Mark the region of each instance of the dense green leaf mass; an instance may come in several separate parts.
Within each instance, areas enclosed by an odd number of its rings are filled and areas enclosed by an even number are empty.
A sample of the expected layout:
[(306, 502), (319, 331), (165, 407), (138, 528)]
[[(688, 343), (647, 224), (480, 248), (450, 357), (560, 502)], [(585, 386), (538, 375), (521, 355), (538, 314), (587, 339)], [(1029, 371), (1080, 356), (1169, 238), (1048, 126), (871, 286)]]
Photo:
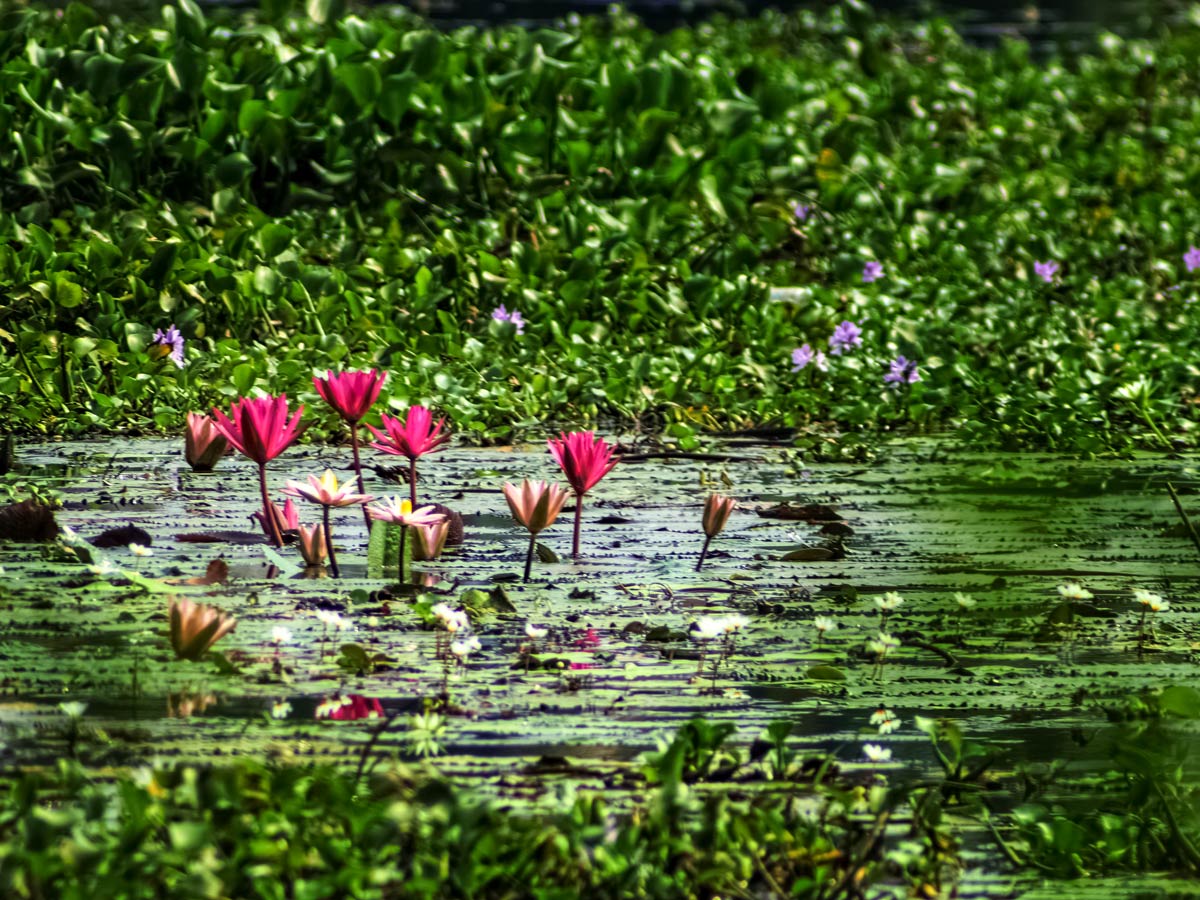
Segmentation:
[[(0, 427), (55, 432), (176, 427), (185, 413), (258, 388), (310, 397), (313, 370), (365, 364), (387, 367), (392, 401), (433, 403), (477, 440), (503, 440), (525, 430), (614, 419), (657, 428), (686, 447), (701, 427), (837, 425), (843, 429), (959, 427), (975, 443), (1095, 450), (1194, 437), (1197, 284), (1182, 259), (1197, 235), (1200, 32), (1189, 26), (1146, 43), (1100, 36), (1094, 54), (1040, 65), (1017, 40), (990, 50), (966, 46), (944, 21), (892, 26), (857, 7), (707, 24), (657, 35), (620, 12), (540, 31), (509, 27), (440, 32), (407, 13), (338, 14), (337, 4), (307, 3), (308, 18), (208, 18), (182, 0), (151, 23), (117, 22), (74, 2), (62, 13), (9, 11), (0, 23)], [(862, 325), (864, 347), (793, 374), (789, 352), (804, 342), (820, 350), (842, 319)], [(154, 331), (175, 323), (188, 341), (184, 369), (150, 352)], [(890, 359), (917, 360), (921, 381), (885, 386)], [(490, 315), (501, 303), (527, 321), (523, 335)], [(1034, 275), (1034, 261), (1061, 264), (1051, 283)], [(866, 261), (882, 263), (883, 277), (864, 284)], [(788, 302), (770, 302), (771, 287), (792, 287)]]

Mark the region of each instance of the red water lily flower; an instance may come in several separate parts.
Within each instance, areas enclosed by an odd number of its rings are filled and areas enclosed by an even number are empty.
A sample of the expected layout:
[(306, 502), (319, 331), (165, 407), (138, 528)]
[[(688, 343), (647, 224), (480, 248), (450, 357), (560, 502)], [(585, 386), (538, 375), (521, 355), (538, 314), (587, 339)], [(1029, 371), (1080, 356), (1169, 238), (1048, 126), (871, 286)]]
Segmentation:
[(409, 480), (410, 484), (410, 502), (416, 508), (416, 461), (421, 456), (438, 450), (450, 440), (450, 435), (442, 433), (444, 417), (434, 423), (432, 411), (417, 404), (409, 409), (404, 420), (383, 414), (382, 419), (384, 430), (379, 430), (368, 424), (368, 427), (377, 439), (371, 446), (388, 454), (406, 457), (410, 462)]
[(207, 472), (211, 471), (220, 458), (230, 450), (225, 436), (219, 432), (214, 421), (206, 415), (190, 412), (186, 416), (185, 447), (185, 460), (194, 471)]
[(387, 373), (372, 369), (336, 373), (327, 370), (326, 377), (313, 377), (314, 385), (319, 395), (350, 425), (358, 424), (378, 398)]
[[(272, 508), (266, 481), (266, 463), (277, 456), (297, 439), (302, 431), (300, 422), (304, 407), (300, 406), (290, 418), (286, 393), (285, 395), (242, 399), (233, 403), (231, 410), (232, 416), (227, 416), (219, 410), (213, 409), (216, 427), (236, 449), (258, 464), (260, 489), (264, 514)], [(268, 522), (273, 543), (277, 547), (283, 547), (282, 533), (274, 515), (264, 515)]]
[(582, 505), (582, 497), (616, 466), (618, 460), (614, 457), (615, 445), (609, 444), (589, 431), (560, 434), (560, 438), (548, 440), (549, 449), (576, 493), (576, 502), (573, 547), (573, 559), (579, 558)]

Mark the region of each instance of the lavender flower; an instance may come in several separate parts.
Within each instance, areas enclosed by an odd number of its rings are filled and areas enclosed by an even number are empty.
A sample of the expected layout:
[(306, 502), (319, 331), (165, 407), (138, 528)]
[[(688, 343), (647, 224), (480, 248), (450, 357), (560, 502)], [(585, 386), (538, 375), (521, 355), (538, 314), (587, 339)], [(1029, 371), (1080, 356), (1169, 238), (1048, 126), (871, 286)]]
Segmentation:
[(806, 222), (811, 213), (811, 206), (797, 202), (793, 204), (792, 209), (794, 216), (800, 223)]
[(516, 334), (520, 335), (523, 334), (525, 323), (519, 311), (514, 309), (512, 312), (507, 311), (505, 305), (502, 304), (493, 311), (492, 315), (492, 319), (498, 322), (507, 322), (513, 324), (516, 329)]
[(832, 355), (841, 355), (844, 351), (862, 346), (861, 330), (855, 323), (845, 320), (837, 326), (829, 341)]
[(901, 354), (890, 365), (890, 370), (884, 377), (884, 382), (890, 384), (910, 384), (921, 380), (916, 362), (908, 360)]
[(828, 359), (823, 351), (814, 351), (809, 344), (805, 343), (800, 347), (793, 350), (792, 354), (793, 372), (798, 372), (812, 363), (821, 371), (828, 371)]
[(1059, 270), (1059, 263), (1055, 261), (1039, 262), (1035, 261), (1034, 268), (1036, 275), (1040, 277), (1047, 283), (1053, 282), (1056, 275)]
[(865, 263), (862, 273), (862, 279), (863, 283), (870, 283), (882, 277), (883, 273), (883, 265), (877, 261), (872, 260)]
[(1200, 247), (1193, 246), (1182, 256), (1188, 272), (1191, 272), (1200, 267)]
[(184, 340), (178, 329), (172, 324), (165, 332), (161, 329), (156, 330), (152, 346), (171, 347), (169, 356), (179, 368), (184, 368)]

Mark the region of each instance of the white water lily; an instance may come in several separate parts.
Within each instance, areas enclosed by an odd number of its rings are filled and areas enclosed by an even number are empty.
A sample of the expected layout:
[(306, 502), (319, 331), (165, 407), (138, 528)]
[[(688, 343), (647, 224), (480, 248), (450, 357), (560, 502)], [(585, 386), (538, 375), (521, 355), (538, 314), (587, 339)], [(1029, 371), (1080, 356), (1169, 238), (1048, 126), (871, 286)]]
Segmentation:
[(318, 610), (314, 613), (316, 617), (324, 626), (331, 627), (340, 632), (346, 631), (350, 626), (348, 621), (341, 616), (338, 612), (329, 610)]
[(436, 617), (443, 628), (451, 634), (468, 628), (470, 623), (468, 615), (464, 610), (452, 608), (443, 602), (433, 606), (430, 611)]
[(875, 640), (868, 642), (867, 647), (868, 651), (885, 658), (892, 650), (898, 649), (901, 645), (901, 641), (890, 633), (880, 632)]
[(725, 632), (724, 620), (718, 617), (702, 616), (693, 625), (690, 633), (693, 638), (701, 640), (710, 640), (723, 636)]
[(149, 547), (135, 543), (130, 543), (128, 546), (129, 551), (134, 555), (138, 557), (148, 557), (153, 555), (154, 551)]
[(730, 634), (740, 632), (749, 625), (749, 619), (741, 614), (732, 614), (724, 618), (723, 628), (725, 633)]
[(293, 635), (291, 631), (281, 626), (275, 626), (272, 631), (271, 642), (280, 645), (292, 642)]
[(893, 611), (905, 602), (902, 596), (897, 592), (887, 592), (882, 596), (875, 599), (875, 605), (881, 610), (885, 612)]
[(1143, 605), (1148, 611), (1155, 612), (1159, 612), (1164, 611), (1170, 608), (1170, 603), (1160, 595), (1149, 591), (1135, 589), (1133, 592), (1135, 601)]
[(481, 650), (482, 646), (478, 638), (472, 635), (451, 642), (450, 647), (450, 652), (458, 659), (465, 662), (472, 652)]
[(548, 632), (548, 628), (535, 626), (531, 623), (525, 625), (525, 635), (531, 640), (539, 640), (547, 636)]
[(58, 709), (65, 715), (72, 719), (78, 719), (82, 717), (87, 708), (88, 704), (81, 701), (70, 701), (68, 702), (62, 702), (58, 704)]
[(891, 761), (892, 757), (892, 751), (877, 744), (863, 744), (863, 754), (872, 762), (878, 763)]
[(292, 713), (292, 706), (288, 700), (276, 701), (272, 706), (271, 711), (272, 718), (277, 719), (285, 719)]
[(88, 571), (95, 575), (102, 577), (117, 573), (121, 571), (109, 558), (103, 557), (99, 564), (92, 564), (88, 565)]
[(830, 617), (822, 616), (816, 616), (812, 622), (817, 631), (822, 635), (837, 628), (837, 622)]
[(901, 727), (902, 720), (895, 715), (890, 709), (880, 708), (871, 715), (869, 722), (872, 726), (877, 726), (879, 733), (886, 735), (894, 732)]
[(1067, 582), (1057, 588), (1058, 592), (1063, 598), (1073, 600), (1086, 600), (1091, 599), (1095, 596), (1089, 591), (1076, 582)]
[(977, 601), (970, 596), (962, 592), (955, 592), (953, 598), (959, 607), (964, 611), (968, 611), (977, 606)]

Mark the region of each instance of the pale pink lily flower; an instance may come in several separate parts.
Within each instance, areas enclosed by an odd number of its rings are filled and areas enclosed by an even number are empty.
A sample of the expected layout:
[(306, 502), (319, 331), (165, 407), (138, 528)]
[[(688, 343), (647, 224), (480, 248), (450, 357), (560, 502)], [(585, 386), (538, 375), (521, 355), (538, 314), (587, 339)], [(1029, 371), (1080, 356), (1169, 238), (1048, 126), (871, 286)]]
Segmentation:
[(283, 492), (322, 505), (324, 537), (330, 564), (331, 573), (335, 578), (341, 576), (331, 535), (330, 516), (330, 509), (335, 507), (339, 508), (366, 503), (375, 498), (370, 495), (352, 493), (351, 487), (358, 478), (353, 477), (343, 485), (339, 485), (336, 475), (332, 470), (327, 469), (320, 477), (309, 475), (307, 485), (293, 481), (289, 481)]
[(393, 496), (379, 501), (367, 507), (368, 514), (374, 519), (402, 526), (398, 562), (399, 577), (402, 583), (405, 577), (404, 566), (405, 545), (408, 528), (425, 528), (436, 525), (445, 520), (445, 516), (434, 511), (432, 504), (415, 510), (410, 500), (402, 500)]
[(189, 412), (186, 418), (185, 443), (185, 458), (190, 467), (196, 472), (210, 472), (218, 461), (232, 449), (224, 436), (218, 429), (214, 420), (207, 415)]

